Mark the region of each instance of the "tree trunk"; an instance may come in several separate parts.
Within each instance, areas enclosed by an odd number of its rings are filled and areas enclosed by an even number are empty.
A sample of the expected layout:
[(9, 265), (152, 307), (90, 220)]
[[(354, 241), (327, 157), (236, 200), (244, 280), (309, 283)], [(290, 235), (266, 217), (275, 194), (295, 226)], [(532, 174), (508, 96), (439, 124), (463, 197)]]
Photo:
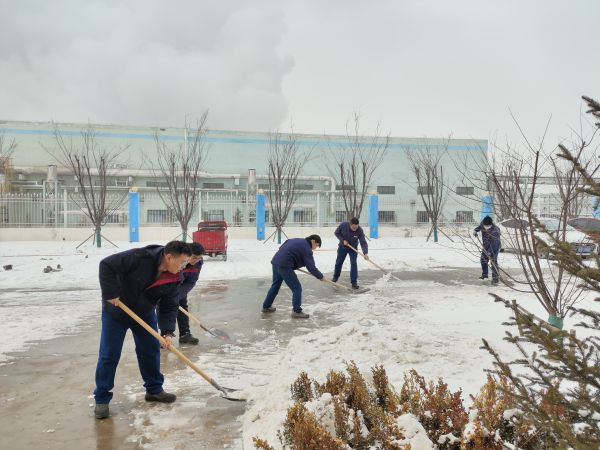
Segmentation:
[(187, 228), (182, 228), (182, 240), (183, 242), (187, 242)]
[(281, 244), (281, 237), (282, 231), (280, 227), (278, 227), (277, 230), (277, 234), (278, 244)]
[(438, 241), (438, 229), (437, 224), (434, 224), (433, 228), (434, 242), (437, 243)]
[(101, 248), (102, 241), (101, 230), (101, 226), (100, 228), (99, 226), (95, 228), (95, 236), (96, 244), (97, 248)]

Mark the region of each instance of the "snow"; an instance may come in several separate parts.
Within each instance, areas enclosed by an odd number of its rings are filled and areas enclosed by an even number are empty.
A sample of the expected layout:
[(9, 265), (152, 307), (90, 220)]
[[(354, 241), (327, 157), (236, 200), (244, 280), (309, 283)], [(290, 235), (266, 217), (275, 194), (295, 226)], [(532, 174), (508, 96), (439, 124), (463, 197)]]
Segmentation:
[[(430, 280), (399, 281), (382, 273), (369, 292), (352, 296), (351, 300), (341, 295), (327, 302), (312, 298), (306, 302), (311, 317), (289, 341), (280, 339), (274, 330), (254, 329), (255, 342), (242, 353), (236, 345), (224, 344), (219, 354), (203, 353), (195, 362), (223, 385), (240, 388), (239, 395), (248, 399), (246, 411), (240, 419), (244, 448), (252, 448), (252, 436), (267, 439), (271, 445), (279, 445), (277, 434), (291, 401), (290, 386), (301, 371), (306, 371), (309, 377), (322, 382), (330, 369), (344, 371), (347, 362), (354, 361), (362, 373), (369, 374), (374, 365), (383, 365), (393, 386), (401, 388), (404, 373), (414, 368), (428, 380), (444, 379), (452, 390), (463, 389), (463, 397), (468, 404), (468, 394), (476, 394), (485, 382), (484, 369), (491, 367), (491, 357), (481, 348), (481, 339), (485, 338), (503, 355), (514, 356), (514, 348), (502, 340), (506, 329), (501, 325), (510, 315), (510, 311), (486, 294), (491, 291), (510, 299), (515, 298), (532, 312), (544, 317), (543, 311), (533, 296), (512, 291), (505, 287), (458, 284), (451, 286)], [(76, 331), (80, 324), (99, 317), (98, 263), (105, 255), (150, 243), (116, 243), (120, 248), (84, 246), (76, 251), (74, 242), (0, 242), (0, 265), (13, 264), (13, 271), (0, 271), (0, 310), (4, 327), (12, 338), (0, 341), (0, 364), (9, 362), (36, 342)], [(428, 271), (434, 274), (451, 269), (463, 271), (466, 279), (479, 276), (479, 258), (460, 243), (426, 243), (423, 238), (383, 238), (369, 242), (370, 256), (378, 264), (395, 272)], [(269, 261), (278, 247), (276, 243), (251, 240), (229, 240), (228, 261), (205, 264), (200, 281), (271, 276)], [(140, 406), (133, 429), (150, 440), (163, 428), (172, 428), (174, 418), (167, 413), (154, 415), (152, 427), (143, 426), (145, 414)], [(414, 450), (434, 448), (414, 418), (402, 416), (401, 425)], [(335, 261), (335, 239), (323, 239), (323, 249), (315, 252), (316, 265), (323, 271), (330, 273)], [(310, 407), (331, 421), (331, 409), (325, 396)], [(222, 362), (223, 354), (236, 358), (231, 367), (242, 366), (249, 372), (240, 378)], [(168, 388), (174, 390), (191, 382), (189, 376), (174, 376), (167, 379)], [(324, 316), (335, 319), (331, 328), (314, 330), (310, 322)], [(513, 255), (501, 254), (500, 266), (517, 267)], [(62, 271), (43, 273), (43, 267), (61, 265)], [(359, 261), (359, 269), (369, 268), (367, 261)], [(207, 383), (205, 393), (214, 395)]]

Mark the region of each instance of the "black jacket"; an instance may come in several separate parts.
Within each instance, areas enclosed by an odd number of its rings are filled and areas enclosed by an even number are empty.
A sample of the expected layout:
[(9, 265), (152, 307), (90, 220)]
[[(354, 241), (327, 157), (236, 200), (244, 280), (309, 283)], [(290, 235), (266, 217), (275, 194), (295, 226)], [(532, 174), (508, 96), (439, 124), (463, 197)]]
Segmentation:
[(127, 323), (131, 321), (125, 312), (106, 301), (117, 297), (138, 315), (145, 316), (160, 303), (158, 322), (161, 333), (174, 333), (178, 307), (178, 290), (181, 280), (181, 273), (175, 275), (167, 273), (159, 274), (158, 268), (163, 257), (164, 247), (159, 245), (151, 245), (141, 248), (128, 250), (104, 258), (99, 264), (99, 278), (102, 294), (103, 306), (113, 317)]

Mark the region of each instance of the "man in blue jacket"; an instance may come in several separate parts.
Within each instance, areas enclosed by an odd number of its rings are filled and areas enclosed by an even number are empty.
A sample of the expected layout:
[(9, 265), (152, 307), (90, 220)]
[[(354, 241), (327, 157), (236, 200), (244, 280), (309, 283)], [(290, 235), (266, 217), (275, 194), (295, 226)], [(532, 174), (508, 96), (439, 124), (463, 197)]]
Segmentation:
[(292, 291), (292, 303), (293, 307), (292, 318), (308, 318), (309, 314), (303, 312), (302, 307), (302, 287), (294, 270), (304, 267), (319, 280), (323, 280), (323, 274), (316, 268), (313, 256), (313, 250), (321, 246), (321, 238), (317, 235), (313, 234), (304, 239), (300, 238), (287, 239), (282, 245), (271, 261), (272, 267), (272, 284), (263, 303), (262, 310), (263, 313), (271, 313), (275, 312), (276, 308), (272, 306), (281, 286), (284, 281)]
[[(99, 264), (99, 278), (102, 295), (102, 326), (98, 361), (96, 370), (95, 409), (95, 417), (100, 420), (109, 416), (108, 405), (113, 395), (114, 380), (127, 330), (131, 329), (133, 335), (138, 363), (146, 391), (145, 400), (152, 402), (162, 402), (169, 403), (175, 401), (176, 396), (163, 390), (164, 378), (160, 371), (160, 345), (158, 341), (117, 306), (117, 302), (122, 302), (132, 310), (154, 329), (158, 330), (159, 325), (167, 346), (171, 346), (171, 338), (174, 334), (178, 305), (178, 290), (181, 280), (181, 271), (186, 264), (191, 253), (188, 244), (180, 241), (171, 241), (166, 246), (154, 245), (125, 251), (106, 257)], [(159, 302), (161, 306), (159, 316), (157, 319), (156, 307)]]
[(358, 281), (357, 252), (350, 248), (349, 245), (358, 250), (359, 241), (363, 253), (366, 260), (368, 260), (368, 247), (363, 229), (359, 225), (359, 220), (355, 217), (349, 221), (341, 223), (336, 229), (334, 234), (338, 238), (339, 243), (333, 278), (332, 281), (336, 283), (341, 273), (343, 264), (347, 255), (349, 256), (351, 265), (350, 278), (353, 289), (359, 289)]
[[(203, 265), (203, 259), (204, 247), (198, 243), (190, 243), (191, 256), (187, 265), (182, 272), (182, 280), (179, 293), (179, 306), (188, 311), (188, 307), (187, 294), (193, 289), (197, 282)], [(199, 344), (199, 339), (193, 336), (190, 331), (189, 320), (188, 316), (182, 312), (178, 310), (177, 321), (179, 332), (179, 343), (195, 345)]]
[(501, 246), (500, 230), (493, 222), (492, 217), (486, 216), (479, 225), (474, 230), (474, 234), (476, 237), (478, 232), (482, 232), (482, 241), (483, 247), (480, 259), (482, 270), (482, 274), (479, 278), (483, 280), (488, 278), (488, 264), (491, 263), (492, 269), (492, 283), (497, 285), (499, 281), (498, 274), (498, 256)]

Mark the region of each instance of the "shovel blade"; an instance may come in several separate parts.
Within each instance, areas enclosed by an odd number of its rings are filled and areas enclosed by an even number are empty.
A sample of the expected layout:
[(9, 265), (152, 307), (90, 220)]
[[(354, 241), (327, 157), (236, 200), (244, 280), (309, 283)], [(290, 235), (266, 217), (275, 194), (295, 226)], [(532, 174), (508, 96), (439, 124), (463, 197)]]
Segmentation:
[(209, 332), (212, 336), (217, 338), (223, 341), (230, 340), (230, 336), (227, 333), (223, 331), (218, 329), (213, 328), (209, 330)]
[(242, 398), (236, 397), (234, 393), (239, 390), (223, 387), (218, 388), (221, 392), (221, 397), (228, 400), (233, 401), (244, 402), (247, 400)]

